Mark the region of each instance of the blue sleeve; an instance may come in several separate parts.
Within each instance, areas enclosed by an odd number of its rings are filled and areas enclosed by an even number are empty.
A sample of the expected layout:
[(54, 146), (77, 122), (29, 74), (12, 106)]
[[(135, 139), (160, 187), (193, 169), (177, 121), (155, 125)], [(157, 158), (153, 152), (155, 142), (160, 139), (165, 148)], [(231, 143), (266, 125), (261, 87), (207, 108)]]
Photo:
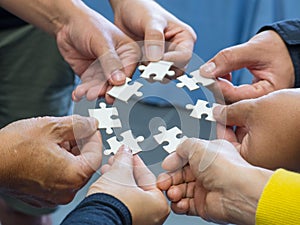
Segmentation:
[(295, 87), (298, 88), (300, 87), (300, 20), (298, 19), (293, 19), (295, 20), (290, 20), (282, 21), (266, 26), (260, 29), (259, 33), (260, 32), (267, 30), (273, 30), (277, 32), (285, 42), (289, 51), (291, 57), (293, 62), (295, 73)]
[(128, 209), (124, 204), (114, 197), (110, 195), (100, 193), (98, 194), (94, 194), (86, 198), (69, 214), (67, 216), (61, 224), (62, 225), (131, 225), (132, 223), (131, 215)]

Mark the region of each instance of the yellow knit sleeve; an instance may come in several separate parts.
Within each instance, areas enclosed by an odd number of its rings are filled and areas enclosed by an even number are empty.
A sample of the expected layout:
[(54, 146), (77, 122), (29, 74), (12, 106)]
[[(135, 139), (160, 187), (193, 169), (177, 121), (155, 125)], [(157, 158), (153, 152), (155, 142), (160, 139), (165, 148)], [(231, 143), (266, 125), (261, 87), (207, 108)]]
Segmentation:
[(256, 225), (293, 225), (300, 224), (300, 174), (295, 173), (291, 172), (281, 169), (279, 169), (273, 174), (265, 188), (262, 194), (258, 204), (256, 215)]

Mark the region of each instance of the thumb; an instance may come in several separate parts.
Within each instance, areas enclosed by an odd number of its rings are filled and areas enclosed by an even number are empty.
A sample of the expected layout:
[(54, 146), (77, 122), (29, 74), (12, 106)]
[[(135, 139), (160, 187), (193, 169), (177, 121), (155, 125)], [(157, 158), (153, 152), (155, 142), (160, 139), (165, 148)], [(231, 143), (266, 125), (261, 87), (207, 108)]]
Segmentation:
[(224, 125), (229, 126), (244, 126), (246, 123), (248, 119), (249, 113), (253, 110), (253, 106), (254, 104), (252, 100), (244, 100), (227, 106), (219, 105), (217, 105), (213, 110), (213, 114), (216, 121)]
[(135, 155), (133, 159), (134, 165), (134, 175), (137, 185), (146, 191), (155, 189), (156, 187), (156, 179), (154, 175), (147, 167), (142, 160), (138, 155)]
[(239, 45), (228, 48), (221, 51), (219, 53), (206, 63), (200, 67), (200, 73), (205, 77), (211, 78), (215, 78), (222, 77), (232, 72), (232, 71), (240, 69), (246, 67), (254, 62), (257, 58), (257, 56), (255, 56), (255, 52), (253, 48), (251, 50), (251, 46), (247, 43), (246, 43)]
[(164, 34), (164, 27), (161, 22), (160, 22), (156, 20), (152, 20), (151, 23), (147, 24), (145, 28), (145, 48), (146, 58), (150, 61), (157, 61), (163, 58), (164, 52), (165, 39)]

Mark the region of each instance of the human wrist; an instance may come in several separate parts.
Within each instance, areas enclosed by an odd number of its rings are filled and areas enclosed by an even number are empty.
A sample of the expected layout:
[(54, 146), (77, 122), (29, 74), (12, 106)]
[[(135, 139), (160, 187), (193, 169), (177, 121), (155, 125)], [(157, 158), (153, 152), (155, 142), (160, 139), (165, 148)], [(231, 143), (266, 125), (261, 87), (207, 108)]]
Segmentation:
[(255, 225), (255, 219), (258, 203), (265, 186), (272, 175), (273, 171), (268, 170), (256, 167), (252, 167), (250, 168), (241, 168), (239, 171), (238, 179), (236, 179), (237, 183), (233, 184), (232, 188), (225, 199), (224, 204), (225, 212), (228, 218), (231, 223), (247, 225)]

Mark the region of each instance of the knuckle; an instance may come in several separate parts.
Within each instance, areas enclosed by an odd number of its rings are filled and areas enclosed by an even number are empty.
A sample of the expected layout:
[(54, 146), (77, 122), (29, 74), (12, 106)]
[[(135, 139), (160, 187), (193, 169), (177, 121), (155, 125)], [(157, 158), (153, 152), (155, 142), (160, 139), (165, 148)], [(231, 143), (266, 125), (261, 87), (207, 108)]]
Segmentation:
[(218, 53), (218, 57), (221, 58), (223, 64), (229, 65), (236, 61), (235, 58), (235, 56), (232, 49), (231, 48), (227, 48), (223, 50)]
[(154, 40), (162, 40), (164, 39), (164, 35), (162, 31), (158, 29), (150, 29), (148, 32), (148, 41), (151, 40), (149, 41)]

